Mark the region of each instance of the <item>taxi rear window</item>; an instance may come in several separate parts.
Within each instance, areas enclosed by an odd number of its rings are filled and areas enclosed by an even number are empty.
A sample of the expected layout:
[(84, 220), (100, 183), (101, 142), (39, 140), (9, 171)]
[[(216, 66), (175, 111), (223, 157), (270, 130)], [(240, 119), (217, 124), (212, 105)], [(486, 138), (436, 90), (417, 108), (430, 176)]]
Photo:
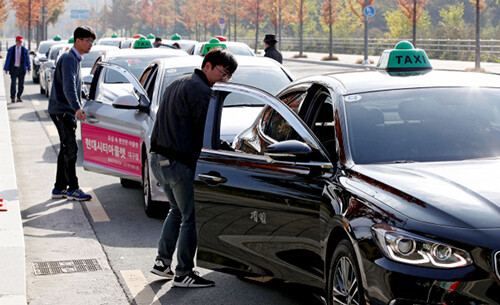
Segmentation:
[(500, 157), (500, 90), (489, 88), (433, 88), (427, 89), (397, 90), (367, 93), (345, 97), (345, 110), (349, 143), (354, 162), (360, 164), (447, 161)]

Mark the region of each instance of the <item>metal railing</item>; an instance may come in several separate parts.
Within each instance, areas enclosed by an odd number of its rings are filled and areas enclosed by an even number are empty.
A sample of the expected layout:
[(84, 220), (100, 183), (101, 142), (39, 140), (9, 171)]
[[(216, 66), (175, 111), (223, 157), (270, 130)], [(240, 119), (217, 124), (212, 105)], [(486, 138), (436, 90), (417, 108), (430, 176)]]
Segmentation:
[[(438, 54), (446, 53), (463, 54), (472, 55), (475, 51), (475, 40), (469, 39), (459, 40), (461, 39), (416, 39), (416, 47), (423, 49), (427, 52), (434, 52)], [(364, 38), (333, 38), (333, 53), (363, 53), (364, 49)], [(370, 38), (368, 41), (368, 49), (371, 54), (377, 54), (386, 49), (390, 49), (394, 47), (396, 43), (404, 39)], [(303, 38), (303, 47), (304, 51), (311, 51), (325, 53), (329, 51), (329, 38)], [(500, 56), (500, 40), (481, 40), (481, 53), (489, 53), (496, 56)], [(282, 37), (281, 42), (281, 46), (283, 50), (299, 50), (299, 38)], [(245, 42), (253, 48), (255, 38), (251, 37), (241, 37), (237, 41)], [(259, 48), (263, 48), (263, 42), (259, 42)]]

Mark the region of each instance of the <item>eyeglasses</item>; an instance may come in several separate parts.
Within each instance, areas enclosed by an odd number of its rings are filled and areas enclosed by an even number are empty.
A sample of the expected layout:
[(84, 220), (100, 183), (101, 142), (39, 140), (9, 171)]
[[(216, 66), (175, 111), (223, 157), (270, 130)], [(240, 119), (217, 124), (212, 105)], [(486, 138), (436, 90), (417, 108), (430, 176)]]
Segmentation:
[(92, 44), (93, 46), (94, 41), (90, 39), (80, 39), (82, 40), (88, 43), (88, 44)]
[(222, 80), (229, 81), (231, 79), (232, 75), (231, 73), (225, 71), (221, 71), (216, 65), (215, 67), (222, 76)]

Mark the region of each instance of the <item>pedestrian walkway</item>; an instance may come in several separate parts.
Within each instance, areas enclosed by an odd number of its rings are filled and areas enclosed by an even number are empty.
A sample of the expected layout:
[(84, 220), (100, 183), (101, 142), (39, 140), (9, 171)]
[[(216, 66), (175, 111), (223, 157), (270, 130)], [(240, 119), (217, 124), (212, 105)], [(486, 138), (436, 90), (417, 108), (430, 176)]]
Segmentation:
[[(362, 55), (338, 54), (333, 54), (339, 59), (336, 61), (323, 61), (321, 60), (329, 55), (326, 53), (304, 52), (305, 58), (293, 58), (300, 53), (293, 51), (283, 51), (282, 54), (285, 61), (288, 60), (310, 62), (315, 62), (313, 63), (321, 62), (326, 64), (357, 68), (357, 67), (361, 67), (363, 66), (357, 62), (363, 62), (364, 56)], [(474, 61), (458, 61), (434, 59), (430, 58), (431, 65), (436, 69), (466, 70), (470, 69), (474, 69), (475, 65)], [(481, 62), (481, 66), (486, 72), (495, 73), (500, 73), (500, 63)], [(369, 61), (373, 63), (367, 66), (374, 67), (378, 63), (379, 56), (368, 56)]]

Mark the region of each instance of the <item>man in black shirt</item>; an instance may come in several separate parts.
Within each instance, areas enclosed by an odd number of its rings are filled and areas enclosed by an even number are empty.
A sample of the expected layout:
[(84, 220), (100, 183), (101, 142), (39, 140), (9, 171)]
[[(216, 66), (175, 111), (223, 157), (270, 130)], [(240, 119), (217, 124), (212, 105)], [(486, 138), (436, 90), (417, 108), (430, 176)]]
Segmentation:
[(282, 64), (282, 54), (277, 50), (275, 46), (277, 42), (275, 35), (271, 34), (266, 34), (265, 38), (264, 39), (265, 48), (265, 52), (264, 56), (267, 57), (271, 58), (277, 61), (281, 64)]
[[(229, 80), (237, 67), (237, 63), (233, 55), (225, 50), (213, 49), (205, 55), (201, 70), (195, 69), (194, 73), (178, 79), (168, 86), (163, 96), (157, 115), (151, 138), (151, 166), (153, 173), (161, 184), (170, 204), (170, 211), (164, 223), (158, 247), (158, 253), (155, 264), (150, 272), (168, 278), (174, 278), (173, 285), (177, 287), (204, 287), (213, 286), (214, 282), (200, 277), (193, 271), (197, 242), (194, 202), (194, 177), (197, 161), (201, 153), (205, 122), (213, 86), (216, 82)], [(175, 271), (175, 278), (171, 269), (172, 257), (177, 244), (177, 265)]]

